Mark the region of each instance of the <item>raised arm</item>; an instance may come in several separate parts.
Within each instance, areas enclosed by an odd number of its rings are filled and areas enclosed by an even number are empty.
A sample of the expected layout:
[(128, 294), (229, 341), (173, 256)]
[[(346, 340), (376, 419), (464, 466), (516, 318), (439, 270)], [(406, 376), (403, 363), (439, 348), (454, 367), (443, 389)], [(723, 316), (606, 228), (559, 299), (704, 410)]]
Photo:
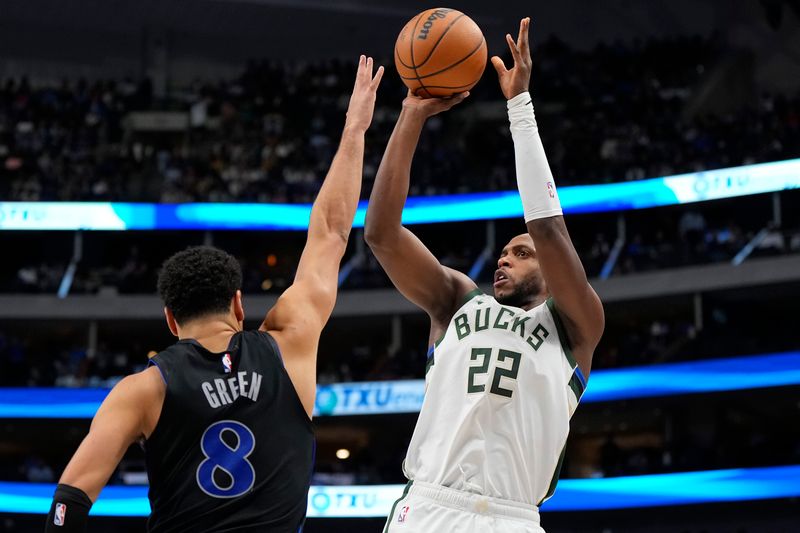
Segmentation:
[(293, 285), (286, 290), (268, 313), (260, 329), (267, 331), (277, 340), (286, 369), (310, 418), (313, 408), (316, 389), (316, 360), (319, 337), (334, 307), (337, 291), (339, 265), (345, 252), (360, 195), (364, 149), (364, 135), (372, 120), (377, 89), (383, 73), (383, 67), (379, 67), (373, 78), (373, 59), (361, 56), (355, 83), (340, 144), (311, 212), (306, 244), (300, 259)]
[(365, 238), (372, 251), (394, 284), (403, 295), (428, 313), (432, 320), (431, 340), (438, 338), (446, 326), (454, 311), (459, 307), (461, 298), (477, 285), (464, 274), (443, 266), (419, 239), (401, 223), (402, 210), (406, 201), (409, 187), (411, 164), (426, 119), (450, 108), (464, 100), (468, 93), (448, 99), (422, 99), (409, 94), (403, 103), (402, 110), (381, 162), (370, 197), (365, 226)]
[(505, 36), (514, 60), (514, 67), (508, 71), (499, 57), (493, 57), (492, 62), (498, 73), (502, 90), (508, 101), (508, 110), (515, 150), (517, 181), (525, 212), (526, 227), (534, 242), (536, 252), (548, 290), (565, 325), (574, 356), (584, 375), (588, 376), (591, 366), (592, 355), (604, 329), (604, 312), (598, 296), (588, 282), (583, 266), (575, 250), (565, 224), (554, 182), (539, 135), (530, 95), (528, 91), (532, 66), (528, 34), (530, 18), (521, 21), (517, 42), (509, 35)]

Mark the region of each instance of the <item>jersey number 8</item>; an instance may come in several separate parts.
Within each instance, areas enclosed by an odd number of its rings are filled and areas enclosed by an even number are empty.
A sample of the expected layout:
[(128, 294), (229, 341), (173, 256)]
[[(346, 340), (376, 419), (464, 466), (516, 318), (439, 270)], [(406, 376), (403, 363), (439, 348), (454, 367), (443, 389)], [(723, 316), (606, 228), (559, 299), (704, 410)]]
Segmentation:
[(242, 423), (231, 420), (223, 420), (209, 426), (204, 433), (201, 440), (201, 449), (206, 459), (199, 465), (196, 475), (197, 482), (202, 491), (211, 496), (217, 498), (231, 498), (240, 496), (248, 492), (253, 486), (255, 482), (255, 470), (253, 466), (247, 459), (255, 447), (255, 438), (251, 430)]

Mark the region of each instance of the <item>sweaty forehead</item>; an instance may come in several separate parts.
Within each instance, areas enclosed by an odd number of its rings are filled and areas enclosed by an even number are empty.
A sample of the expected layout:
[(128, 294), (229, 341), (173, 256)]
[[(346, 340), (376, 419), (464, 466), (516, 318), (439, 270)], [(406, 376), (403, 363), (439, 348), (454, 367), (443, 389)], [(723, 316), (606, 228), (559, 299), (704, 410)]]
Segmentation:
[(524, 234), (520, 234), (512, 238), (506, 245), (503, 249), (510, 249), (516, 246), (526, 246), (531, 249), (535, 250), (534, 242), (533, 241), (529, 234), (525, 233)]

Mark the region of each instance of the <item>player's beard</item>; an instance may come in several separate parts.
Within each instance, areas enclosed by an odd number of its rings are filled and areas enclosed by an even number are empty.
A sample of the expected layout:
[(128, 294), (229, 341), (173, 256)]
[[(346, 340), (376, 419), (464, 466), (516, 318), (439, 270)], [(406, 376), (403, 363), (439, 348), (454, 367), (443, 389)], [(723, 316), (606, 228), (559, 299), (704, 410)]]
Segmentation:
[(509, 293), (502, 295), (495, 294), (495, 298), (499, 304), (522, 308), (534, 301), (542, 289), (539, 276), (532, 275), (527, 278), (522, 280), (518, 283), (515, 283), (513, 288)]

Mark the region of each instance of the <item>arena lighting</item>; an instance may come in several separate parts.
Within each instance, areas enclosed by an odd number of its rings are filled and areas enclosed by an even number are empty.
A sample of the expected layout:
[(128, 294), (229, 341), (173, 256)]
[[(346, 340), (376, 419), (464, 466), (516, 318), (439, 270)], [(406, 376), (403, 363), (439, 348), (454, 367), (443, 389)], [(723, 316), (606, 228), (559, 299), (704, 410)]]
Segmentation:
[[(0, 202), (0, 230), (307, 230), (311, 204), (253, 204), (235, 203), (145, 204), (97, 202)], [(796, 159), (620, 183), (564, 187), (558, 190), (564, 212), (574, 214), (629, 210), (691, 203), (786, 190), (800, 187), (800, 159)], [(522, 217), (521, 203), (517, 191), (409, 198), (403, 213), (403, 223), (419, 224)], [(367, 202), (360, 202), (353, 226), (363, 227)]]
[(349, 450), (345, 448), (341, 448), (336, 451), (336, 457), (341, 460), (345, 460), (349, 458), (350, 456), (350, 452)]
[[(800, 497), (800, 465), (773, 467), (719, 470), (593, 479), (566, 479), (559, 481), (555, 495), (542, 505), (541, 512), (606, 510), (785, 498)], [(403, 492), (404, 485), (362, 485), (358, 486), (312, 486), (309, 492), (307, 513), (309, 518), (384, 517), (389, 514), (392, 504)], [(47, 514), (56, 485), (51, 484), (0, 482), (0, 513)], [(96, 516), (147, 516), (150, 512), (146, 486), (109, 486), (104, 489), (90, 512)]]
[[(625, 368), (612, 370), (596, 370), (592, 372), (582, 403), (739, 390), (783, 386), (800, 385), (800, 351), (782, 353)], [(337, 383), (318, 387), (314, 416), (366, 415), (419, 412), (424, 395), (424, 380), (397, 380), (397, 381)], [(73, 419), (92, 418), (100, 404), (108, 393), (108, 389), (72, 388), (0, 388), (0, 418), (69, 418)]]

